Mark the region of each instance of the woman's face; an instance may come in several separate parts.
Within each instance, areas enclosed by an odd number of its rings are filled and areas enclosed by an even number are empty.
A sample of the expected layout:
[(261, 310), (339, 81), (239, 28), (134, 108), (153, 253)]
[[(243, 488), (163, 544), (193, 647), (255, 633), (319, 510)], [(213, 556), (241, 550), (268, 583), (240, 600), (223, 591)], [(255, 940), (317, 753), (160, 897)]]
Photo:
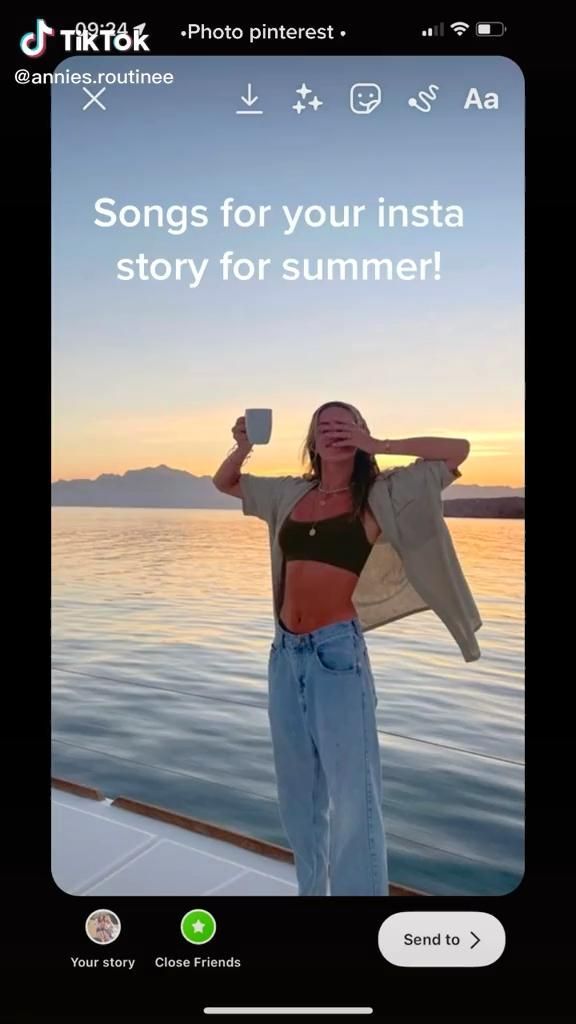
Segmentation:
[(315, 449), (323, 461), (340, 462), (350, 460), (355, 454), (357, 449), (351, 445), (333, 447), (336, 439), (334, 432), (339, 420), (354, 425), (358, 422), (352, 412), (339, 406), (329, 406), (322, 410), (317, 420), (316, 424), (314, 441)]

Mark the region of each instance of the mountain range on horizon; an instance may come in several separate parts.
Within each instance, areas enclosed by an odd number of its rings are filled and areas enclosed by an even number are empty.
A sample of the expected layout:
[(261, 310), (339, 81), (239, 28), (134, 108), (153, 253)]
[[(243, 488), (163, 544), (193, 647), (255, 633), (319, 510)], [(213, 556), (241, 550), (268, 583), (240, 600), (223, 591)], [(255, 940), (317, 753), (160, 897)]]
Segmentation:
[[(95, 479), (58, 480), (52, 483), (52, 506), (58, 506), (177, 508), (208, 508), (221, 509), (238, 508), (238, 500), (217, 491), (209, 475), (199, 476), (163, 465), (136, 470), (129, 470), (122, 474), (102, 474)], [(465, 499), (524, 498), (526, 489), (501, 486), (466, 485), (455, 483), (444, 492), (444, 500)]]

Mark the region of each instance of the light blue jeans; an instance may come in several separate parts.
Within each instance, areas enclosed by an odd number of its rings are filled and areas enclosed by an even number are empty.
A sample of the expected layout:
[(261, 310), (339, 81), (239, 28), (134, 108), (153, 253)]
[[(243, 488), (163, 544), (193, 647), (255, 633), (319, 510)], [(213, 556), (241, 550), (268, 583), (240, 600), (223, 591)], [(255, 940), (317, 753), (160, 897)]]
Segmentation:
[(294, 855), (300, 896), (388, 896), (386, 843), (383, 818), (381, 764), (375, 714), (377, 700), (366, 644), (357, 619), (336, 623), (305, 634), (290, 633), (278, 623), (269, 658), (269, 712), (281, 819)]

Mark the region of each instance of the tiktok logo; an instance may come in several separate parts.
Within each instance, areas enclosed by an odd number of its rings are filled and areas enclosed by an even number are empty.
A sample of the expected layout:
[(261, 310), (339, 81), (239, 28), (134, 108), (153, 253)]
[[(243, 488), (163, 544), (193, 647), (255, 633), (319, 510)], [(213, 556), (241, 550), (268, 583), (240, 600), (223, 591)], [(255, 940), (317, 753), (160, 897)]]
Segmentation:
[(33, 58), (39, 57), (43, 55), (46, 49), (47, 36), (55, 36), (55, 29), (49, 27), (43, 19), (37, 19), (36, 24), (36, 31), (27, 33), (23, 35), (20, 41), (20, 47), (23, 53), (27, 56)]

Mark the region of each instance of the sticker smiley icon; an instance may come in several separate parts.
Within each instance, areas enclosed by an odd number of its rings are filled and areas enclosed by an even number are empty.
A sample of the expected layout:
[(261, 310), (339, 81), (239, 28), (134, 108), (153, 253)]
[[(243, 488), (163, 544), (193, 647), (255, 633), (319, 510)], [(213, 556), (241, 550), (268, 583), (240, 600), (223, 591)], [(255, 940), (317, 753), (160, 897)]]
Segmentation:
[(356, 83), (351, 87), (350, 94), (350, 108), (353, 113), (358, 114), (370, 114), (381, 104), (382, 98), (381, 87), (376, 83)]

